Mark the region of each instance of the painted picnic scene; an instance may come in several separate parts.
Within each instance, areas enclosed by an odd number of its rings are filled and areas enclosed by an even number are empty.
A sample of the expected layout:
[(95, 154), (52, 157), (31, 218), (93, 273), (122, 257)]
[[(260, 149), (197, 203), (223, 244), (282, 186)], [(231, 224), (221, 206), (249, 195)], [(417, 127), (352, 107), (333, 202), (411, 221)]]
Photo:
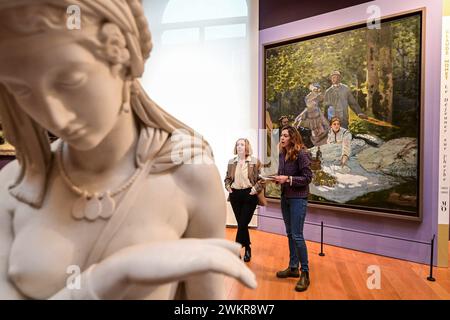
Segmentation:
[[(313, 181), (310, 185), (310, 203), (404, 216), (419, 217), (419, 203), (421, 104), (421, 68), (422, 15), (420, 11), (381, 20), (379, 27), (370, 28), (364, 24), (266, 46), (264, 60), (264, 111), (267, 134), (267, 155), (270, 159), (270, 166), (265, 167), (265, 175), (276, 174), (279, 129), (286, 124), (294, 126), (298, 129), (312, 158)], [(266, 197), (278, 199), (280, 195), (280, 186), (268, 182), (265, 193)]]

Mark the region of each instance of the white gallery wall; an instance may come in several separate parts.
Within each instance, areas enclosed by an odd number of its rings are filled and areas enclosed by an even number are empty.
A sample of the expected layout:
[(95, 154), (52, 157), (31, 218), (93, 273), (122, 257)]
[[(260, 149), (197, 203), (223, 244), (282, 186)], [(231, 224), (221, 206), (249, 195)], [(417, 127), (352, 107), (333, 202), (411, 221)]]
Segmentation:
[[(154, 47), (141, 82), (152, 99), (168, 112), (200, 133), (212, 146), (216, 164), (219, 169), (222, 181), (225, 177), (228, 160), (233, 157), (232, 150), (237, 138), (248, 137), (257, 156), (258, 97), (258, 0), (143, 0), (152, 33)], [(228, 204), (227, 224), (235, 224), (234, 216)], [(250, 225), (257, 224), (255, 216)]]

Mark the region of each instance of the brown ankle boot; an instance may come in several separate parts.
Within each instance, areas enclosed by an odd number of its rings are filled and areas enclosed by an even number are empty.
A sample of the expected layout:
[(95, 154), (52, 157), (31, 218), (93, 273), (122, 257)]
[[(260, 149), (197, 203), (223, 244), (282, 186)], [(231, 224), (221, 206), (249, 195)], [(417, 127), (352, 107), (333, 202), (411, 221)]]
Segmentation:
[(289, 266), (287, 269), (280, 271), (277, 272), (276, 275), (279, 278), (286, 278), (290, 277), (297, 278), (299, 277), (299, 273), (298, 269), (296, 269), (292, 270)]
[(299, 292), (302, 292), (307, 290), (309, 285), (310, 285), (309, 272), (305, 271), (302, 271), (301, 274), (300, 278), (295, 287), (295, 290)]

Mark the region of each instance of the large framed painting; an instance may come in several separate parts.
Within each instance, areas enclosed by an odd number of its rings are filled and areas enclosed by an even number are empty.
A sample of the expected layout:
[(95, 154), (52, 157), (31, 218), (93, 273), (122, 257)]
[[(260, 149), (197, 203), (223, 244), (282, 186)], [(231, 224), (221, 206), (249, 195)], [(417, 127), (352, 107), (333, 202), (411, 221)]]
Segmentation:
[[(313, 180), (310, 186), (310, 206), (358, 213), (379, 215), (421, 221), (421, 166), (423, 74), (422, 58), (423, 54), (423, 11), (419, 10), (382, 18), (378, 25), (362, 23), (282, 42), (264, 45), (264, 108), (263, 112), (265, 128), (269, 130), (264, 152), (271, 160), (265, 174), (274, 174), (277, 168), (278, 133), (283, 121), (297, 128), (312, 157)], [(265, 192), (266, 198), (280, 199), (280, 186), (268, 182)]]

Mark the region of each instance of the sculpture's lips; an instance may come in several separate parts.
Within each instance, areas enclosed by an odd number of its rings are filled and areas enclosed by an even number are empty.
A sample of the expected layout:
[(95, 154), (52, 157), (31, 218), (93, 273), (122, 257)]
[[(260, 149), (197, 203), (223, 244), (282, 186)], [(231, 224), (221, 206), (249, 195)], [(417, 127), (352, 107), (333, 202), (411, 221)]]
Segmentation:
[(73, 126), (65, 129), (62, 133), (67, 139), (76, 139), (80, 137), (86, 133), (86, 129), (85, 126)]

